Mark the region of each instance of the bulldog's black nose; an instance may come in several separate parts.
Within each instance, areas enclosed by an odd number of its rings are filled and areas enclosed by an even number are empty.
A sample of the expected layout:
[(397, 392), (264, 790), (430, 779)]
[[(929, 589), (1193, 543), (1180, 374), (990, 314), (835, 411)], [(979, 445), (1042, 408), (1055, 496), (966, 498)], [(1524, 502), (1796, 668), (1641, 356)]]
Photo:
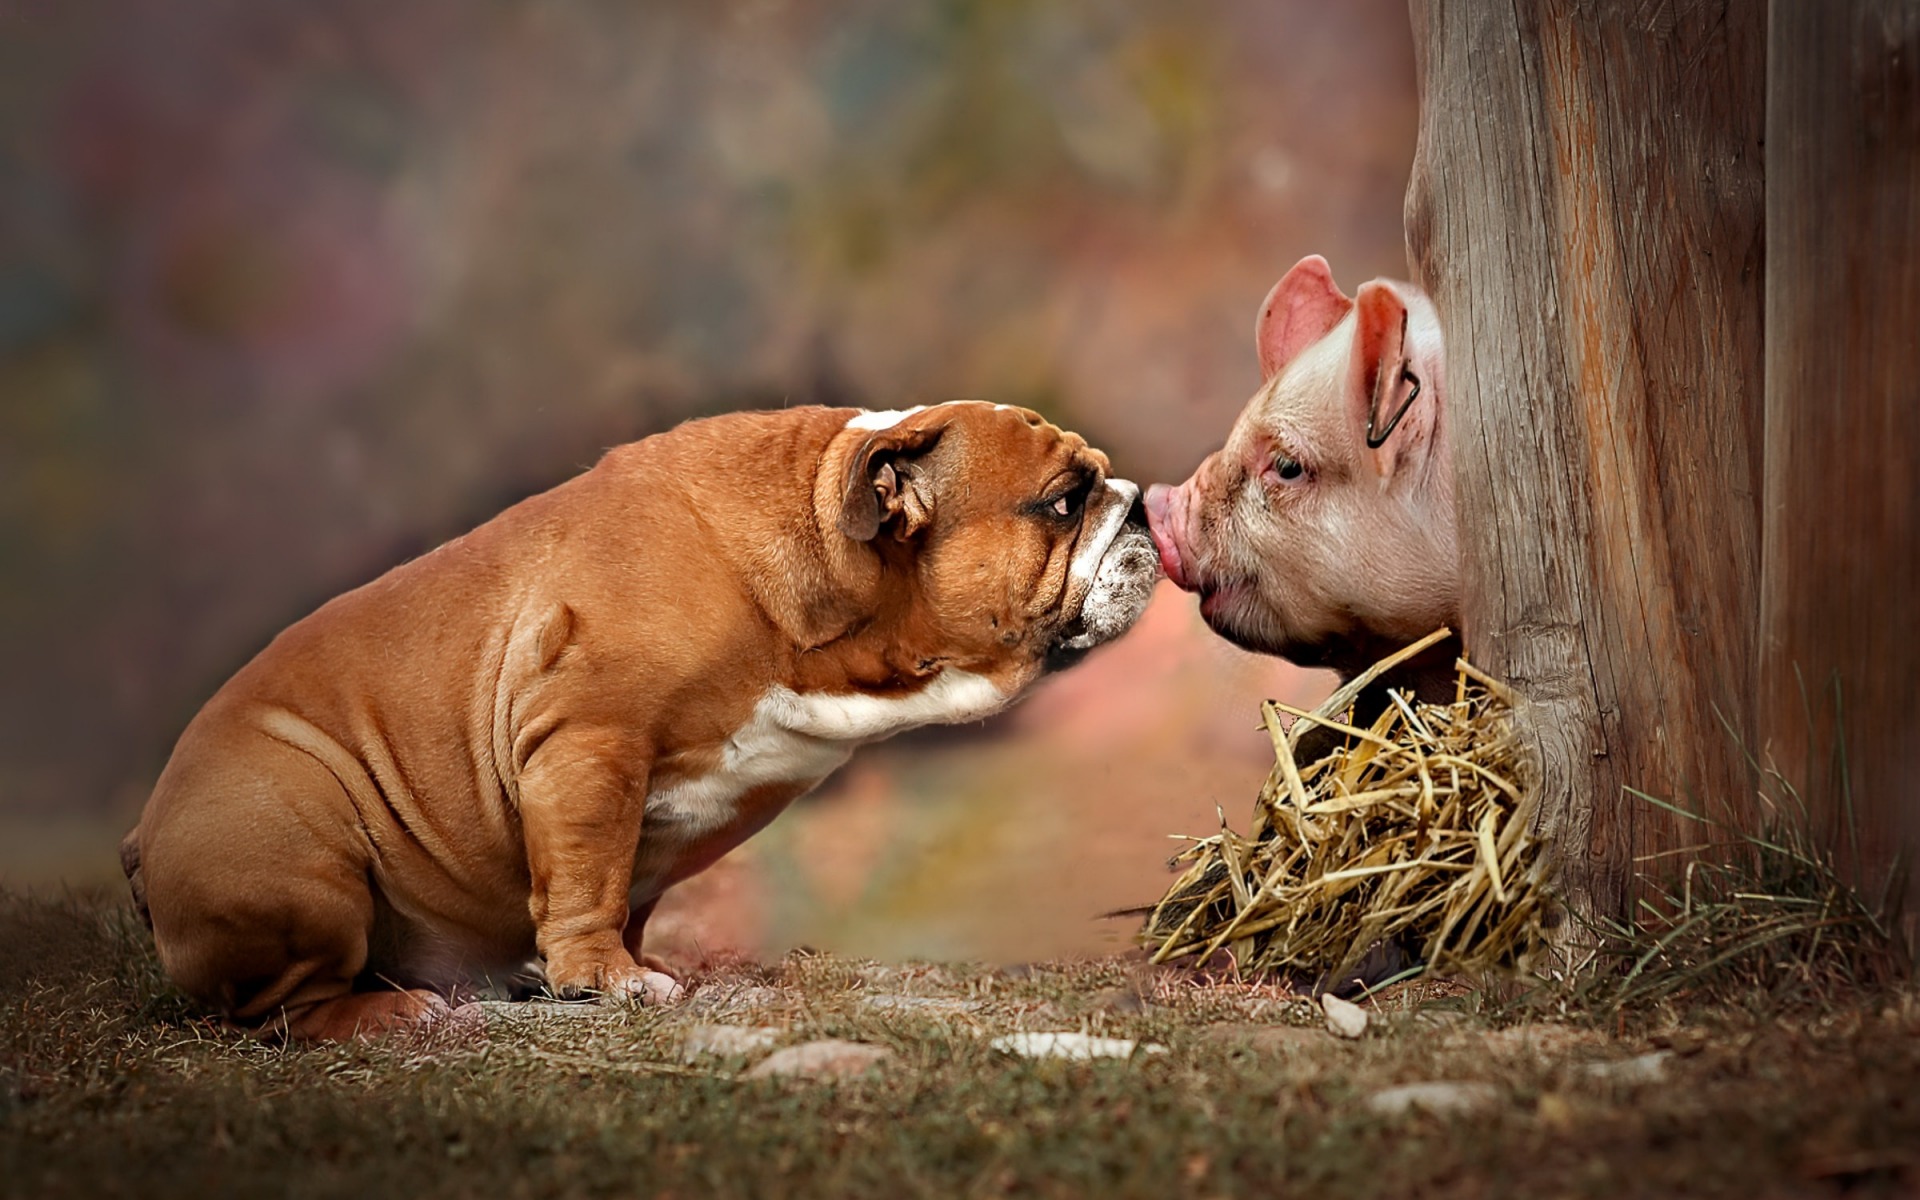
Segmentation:
[[(1062, 639), (1049, 648), (1043, 659), (1042, 666), (1042, 674), (1049, 674), (1071, 668), (1081, 662), (1090, 652), (1091, 646), (1073, 646), (1066, 643), (1071, 639)], [(1075, 622), (1068, 632), (1076, 635), (1080, 630), (1079, 623)]]

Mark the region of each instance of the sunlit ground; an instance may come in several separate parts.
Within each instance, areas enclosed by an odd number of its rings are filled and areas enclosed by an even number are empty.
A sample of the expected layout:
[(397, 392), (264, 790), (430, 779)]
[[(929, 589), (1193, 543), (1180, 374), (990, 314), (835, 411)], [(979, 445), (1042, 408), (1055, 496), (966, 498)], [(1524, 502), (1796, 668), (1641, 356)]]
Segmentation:
[[(1497, 1000), (1430, 980), (1396, 986), (1367, 1004), (1368, 1026), (1358, 1041), (1335, 1038), (1311, 1003), (1272, 985), (1214, 982), (1120, 958), (1035, 965), (875, 964), (833, 955), (796, 955), (693, 972), (687, 1000), (668, 1006), (489, 1004), (425, 1041), (283, 1046), (206, 1021), (163, 981), (148, 940), (124, 905), (28, 902), (0, 891), (0, 1194), (26, 1196), (541, 1196), (574, 1195), (913, 1197), (1446, 1197), (1910, 1197), (1919, 1181), (1920, 1000), (1910, 990), (1832, 997), (1818, 1007), (1669, 1004), (1621, 1015)], [(1006, 1035), (1066, 1031), (1135, 1043), (1132, 1056), (1088, 1062), (1032, 1061), (995, 1047)], [(856, 1042), (858, 1077), (766, 1077), (779, 1058), (823, 1050), (824, 1039)]]

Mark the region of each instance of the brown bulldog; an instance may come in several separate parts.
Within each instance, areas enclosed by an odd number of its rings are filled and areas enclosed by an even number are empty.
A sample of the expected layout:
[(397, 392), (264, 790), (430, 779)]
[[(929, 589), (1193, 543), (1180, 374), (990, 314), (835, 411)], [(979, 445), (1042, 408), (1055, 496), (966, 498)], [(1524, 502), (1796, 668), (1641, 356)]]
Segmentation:
[(1126, 631), (1146, 606), (1158, 569), (1132, 483), (1108, 478), (1107, 458), (1028, 410), (963, 401), (893, 414), (813, 407), (713, 417), (610, 451), (594, 469), (339, 598), (290, 627), (217, 692), (184, 731), (121, 855), (168, 975), (188, 993), (242, 1023), (275, 1027), (294, 1037), (344, 1038), (434, 1018), (462, 988), (519, 971), (536, 951), (555, 993), (668, 998), (678, 985), (641, 954), (643, 924), (663, 891), (716, 861), (869, 742), (926, 723), (978, 720), (1004, 707), (1045, 672)]

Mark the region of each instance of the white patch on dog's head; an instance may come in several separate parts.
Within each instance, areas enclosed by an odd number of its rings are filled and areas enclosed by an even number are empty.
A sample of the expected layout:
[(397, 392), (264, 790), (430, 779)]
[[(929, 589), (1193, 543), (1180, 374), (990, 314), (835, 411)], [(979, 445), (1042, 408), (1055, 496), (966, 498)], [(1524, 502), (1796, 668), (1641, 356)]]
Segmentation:
[(925, 406), (917, 406), (904, 410), (864, 410), (848, 421), (847, 428), (869, 431), (878, 431), (890, 428), (911, 416), (925, 410)]

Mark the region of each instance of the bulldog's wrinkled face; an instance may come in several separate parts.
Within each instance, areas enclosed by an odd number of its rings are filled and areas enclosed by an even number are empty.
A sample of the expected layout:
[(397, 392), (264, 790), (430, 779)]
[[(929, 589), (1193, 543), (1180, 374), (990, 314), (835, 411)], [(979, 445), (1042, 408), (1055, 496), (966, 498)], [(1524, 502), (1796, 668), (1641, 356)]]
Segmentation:
[(1130, 628), (1146, 608), (1159, 573), (1159, 558), (1147, 533), (1137, 485), (1109, 477), (1110, 461), (1076, 434), (1059, 429), (1028, 409), (974, 402), (953, 402), (900, 413), (863, 413), (848, 426), (868, 433), (849, 462), (839, 525), (845, 535), (871, 543), (912, 577), (915, 592), (911, 636), (945, 664), (990, 677), (1011, 693), (1048, 669), (1063, 667)]

